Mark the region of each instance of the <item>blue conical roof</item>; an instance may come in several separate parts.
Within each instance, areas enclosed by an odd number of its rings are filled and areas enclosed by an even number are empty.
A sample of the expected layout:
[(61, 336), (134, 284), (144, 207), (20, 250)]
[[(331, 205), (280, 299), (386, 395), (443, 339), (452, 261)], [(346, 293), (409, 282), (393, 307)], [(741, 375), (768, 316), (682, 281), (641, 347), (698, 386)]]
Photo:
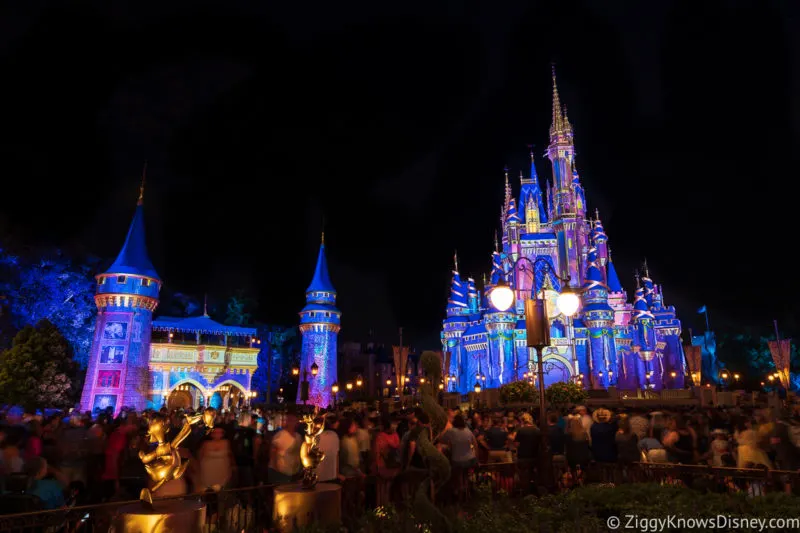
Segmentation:
[(623, 290), (622, 286), (614, 266), (610, 258), (607, 264), (607, 276), (608, 280), (607, 282), (610, 292), (622, 292)]
[(514, 198), (511, 198), (507, 212), (506, 217), (507, 222), (512, 222), (521, 223), (521, 219), (518, 214), (516, 206), (516, 202)]
[(636, 288), (635, 296), (633, 318), (635, 320), (647, 318), (653, 318), (653, 314), (650, 312), (649, 307), (645, 298), (644, 289), (640, 287)]
[(544, 207), (543, 194), (538, 182), (538, 176), (536, 170), (533, 154), (531, 152), (531, 172), (529, 180), (522, 180), (520, 195), (520, 208), (525, 212), (530, 201), (534, 203), (538, 209), (540, 222), (547, 222), (547, 213)]
[(491, 285), (496, 285), (506, 276), (503, 269), (501, 256), (499, 252), (496, 251), (492, 253), (492, 269), (490, 277), (490, 281)]
[(451, 285), (450, 297), (449, 297), (447, 306), (448, 316), (455, 314), (460, 314), (468, 307), (467, 296), (467, 289), (462, 281), (458, 272), (454, 270)]
[(605, 286), (604, 280), (602, 272), (597, 265), (597, 249), (593, 246), (589, 251), (587, 257), (588, 265), (586, 273), (586, 281), (584, 285), (587, 288), (592, 288), (598, 285)]
[(138, 275), (158, 279), (158, 275), (152, 263), (149, 258), (146, 247), (143, 206), (140, 200), (138, 204), (124, 244), (118, 256), (106, 273), (111, 274), (119, 274)]
[(314, 292), (327, 292), (336, 293), (335, 289), (333, 286), (329, 276), (325, 251), (325, 247), (324, 242), (321, 242), (319, 250), (318, 259), (313, 279), (306, 291), (307, 293)]

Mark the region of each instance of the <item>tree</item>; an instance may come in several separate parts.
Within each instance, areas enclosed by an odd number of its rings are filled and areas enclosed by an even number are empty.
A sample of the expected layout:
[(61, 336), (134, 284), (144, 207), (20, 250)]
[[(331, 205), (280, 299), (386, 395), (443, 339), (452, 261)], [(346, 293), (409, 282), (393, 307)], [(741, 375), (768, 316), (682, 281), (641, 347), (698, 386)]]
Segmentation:
[(73, 359), (72, 346), (55, 325), (47, 319), (43, 319), (34, 326), (26, 325), (14, 338), (11, 348), (0, 353), (0, 400), (8, 404), (19, 405), (31, 410), (38, 408), (57, 408), (73, 406), (77, 391), (74, 382), (79, 367)]
[(83, 368), (87, 364), (93, 335), (96, 307), (94, 303), (95, 285), (93, 274), (99, 263), (96, 258), (89, 257), (79, 260), (68, 255), (60, 250), (29, 250), (21, 254), (16, 254), (7, 249), (0, 249), (0, 293), (6, 295), (11, 321), (17, 330), (46, 319), (56, 325), (70, 344), (78, 362)]
[(237, 290), (228, 300), (226, 310), (226, 314), (224, 322), (227, 325), (245, 325), (251, 323), (252, 316), (252, 312), (256, 307), (257, 303), (255, 299), (246, 295), (245, 291), (241, 290)]

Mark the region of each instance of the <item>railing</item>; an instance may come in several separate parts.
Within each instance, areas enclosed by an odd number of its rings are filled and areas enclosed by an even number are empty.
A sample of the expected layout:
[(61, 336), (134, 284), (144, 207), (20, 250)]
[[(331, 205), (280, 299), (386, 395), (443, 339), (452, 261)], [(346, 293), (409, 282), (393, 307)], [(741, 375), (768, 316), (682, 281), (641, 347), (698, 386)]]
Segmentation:
[[(581, 485), (594, 484), (657, 483), (683, 486), (724, 493), (745, 493), (752, 496), (800, 488), (800, 472), (762, 469), (744, 469), (690, 465), (651, 463), (634, 463), (626, 465), (607, 463), (589, 463), (584, 470), (570, 469), (564, 462), (554, 461), (548, 468), (545, 479), (539, 475), (539, 466), (534, 463), (505, 463), (483, 464), (471, 469), (453, 468), (451, 479), (434, 497), (435, 504), (442, 506), (467, 504), (479, 489), (519, 496), (540, 492), (542, 486), (551, 491), (566, 491)], [(162, 501), (179, 500), (203, 503), (206, 507), (206, 521), (203, 528), (205, 533), (255, 533), (270, 529), (273, 519), (274, 485), (261, 486), (200, 493), (158, 500)], [(139, 505), (138, 500), (111, 502), (97, 505), (0, 515), (0, 533), (52, 533), (107, 532), (122, 509), (129, 505)], [(345, 526), (355, 523), (365, 510), (375, 505), (375, 478), (349, 478), (342, 483), (342, 519)], [(427, 472), (409, 471), (397, 476), (389, 489), (388, 500), (395, 504), (404, 504), (427, 478)], [(26, 508), (25, 496), (3, 495), (0, 499), (4, 504), (0, 512)]]

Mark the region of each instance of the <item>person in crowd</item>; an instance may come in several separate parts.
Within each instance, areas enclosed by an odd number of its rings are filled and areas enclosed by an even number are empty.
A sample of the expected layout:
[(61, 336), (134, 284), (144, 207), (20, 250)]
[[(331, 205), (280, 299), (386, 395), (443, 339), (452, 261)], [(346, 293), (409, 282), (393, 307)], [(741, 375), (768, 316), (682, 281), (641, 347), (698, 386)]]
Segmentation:
[(390, 501), (391, 484), (399, 473), (401, 468), (399, 456), (400, 440), (394, 428), (392, 421), (389, 416), (383, 416), (380, 422), (380, 429), (375, 439), (375, 452), (374, 456), (375, 464), (374, 471), (376, 475), (376, 506), (386, 506)]
[(541, 446), (542, 434), (540, 430), (534, 423), (531, 413), (523, 413), (520, 418), (522, 426), (517, 429), (513, 437), (513, 442), (516, 447), (517, 459), (518, 462), (533, 462), (538, 455)]
[(503, 421), (502, 417), (496, 416), (492, 419), (492, 426), (478, 439), (482, 446), (488, 450), (488, 463), (500, 463), (511, 462), (511, 455), (508, 450), (508, 433)]
[(32, 484), (29, 493), (39, 498), (43, 503), (44, 509), (56, 509), (65, 506), (64, 490), (66, 485), (60, 473), (55, 469), (50, 467), (45, 459), (41, 457), (35, 456), (26, 460), (25, 467), (25, 472), (31, 480)]
[(298, 421), (295, 415), (289, 414), (285, 417), (282, 429), (273, 436), (270, 456), (272, 461), (269, 474), (269, 482), (274, 484), (281, 483), (287, 483), (297, 479), (301, 470), (300, 455), (300, 447), (302, 443), (302, 439), (297, 430)]
[(604, 408), (599, 408), (594, 411), (592, 416), (593, 422), (590, 427), (590, 438), (592, 454), (595, 461), (601, 462), (612, 463), (617, 462), (617, 452), (616, 439), (617, 427), (611, 411)]
[(320, 482), (328, 482), (337, 480), (339, 475), (339, 467), (340, 439), (337, 433), (339, 421), (335, 414), (331, 414), (326, 417), (325, 428), (319, 438), (319, 450), (324, 453), (324, 457), (317, 469), (318, 478)]
[(217, 491), (228, 487), (237, 465), (229, 440), (225, 437), (226, 433), (224, 427), (214, 427), (210, 434), (210, 438), (202, 443), (198, 456), (199, 470), (199, 489), (203, 490), (210, 489)]
[(361, 468), (361, 458), (356, 434), (358, 426), (354, 419), (344, 418), (340, 420), (338, 429), (340, 450), (339, 451), (339, 475), (344, 478), (351, 477), (364, 477), (365, 475)]

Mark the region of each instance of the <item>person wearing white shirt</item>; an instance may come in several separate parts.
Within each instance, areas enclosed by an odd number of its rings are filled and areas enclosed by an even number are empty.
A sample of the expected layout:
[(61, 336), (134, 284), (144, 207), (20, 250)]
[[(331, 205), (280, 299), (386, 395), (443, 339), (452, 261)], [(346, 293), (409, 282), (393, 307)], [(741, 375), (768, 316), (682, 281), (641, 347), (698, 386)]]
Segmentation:
[(319, 438), (319, 449), (325, 456), (317, 468), (317, 473), (319, 482), (325, 482), (337, 480), (339, 473), (339, 456), (340, 446), (339, 437), (336, 431), (337, 422), (335, 417), (329, 417), (326, 421), (326, 425), (325, 429)]

